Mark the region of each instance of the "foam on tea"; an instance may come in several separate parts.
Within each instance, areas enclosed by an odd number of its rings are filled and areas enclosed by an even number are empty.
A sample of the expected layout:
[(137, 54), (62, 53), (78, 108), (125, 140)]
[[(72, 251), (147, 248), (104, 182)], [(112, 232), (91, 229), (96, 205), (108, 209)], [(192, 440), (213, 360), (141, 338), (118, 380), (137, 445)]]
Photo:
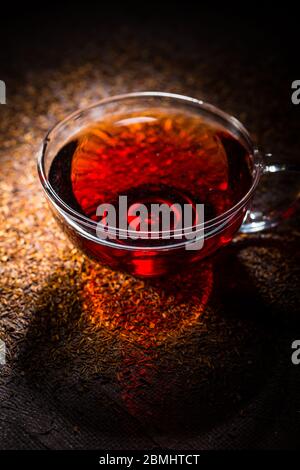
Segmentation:
[(201, 118), (192, 114), (152, 109), (147, 111), (121, 115), (112, 115), (88, 127), (82, 131), (59, 151), (50, 168), (49, 179), (51, 185), (61, 198), (74, 209), (95, 221), (99, 220), (96, 214), (97, 208), (100, 204), (107, 203), (117, 205), (119, 195), (127, 195), (128, 205), (137, 207), (141, 204), (148, 206), (154, 203), (171, 205), (196, 204), (204, 204), (204, 214), (205, 222), (223, 213), (239, 201), (251, 186), (251, 174), (247, 151), (237, 139), (223, 129), (215, 127)]

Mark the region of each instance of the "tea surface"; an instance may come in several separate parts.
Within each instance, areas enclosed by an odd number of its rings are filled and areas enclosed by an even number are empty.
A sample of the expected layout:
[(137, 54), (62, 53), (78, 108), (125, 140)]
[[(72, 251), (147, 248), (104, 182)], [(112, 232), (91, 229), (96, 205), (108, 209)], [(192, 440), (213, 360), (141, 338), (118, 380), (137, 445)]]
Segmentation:
[(165, 203), (170, 206), (175, 203), (182, 205), (187, 203), (193, 206), (198, 203), (204, 204), (204, 220), (209, 220), (221, 214), (238, 202), (249, 189), (251, 184), (251, 174), (248, 153), (241, 143), (230, 134), (194, 115), (168, 111), (168, 113), (158, 110), (111, 116), (86, 128), (59, 151), (50, 168), (49, 179), (51, 185), (63, 200), (73, 208), (95, 221), (100, 220), (96, 214), (97, 208), (102, 203), (118, 204), (118, 196), (125, 195), (128, 199), (128, 205), (136, 207), (140, 204)]

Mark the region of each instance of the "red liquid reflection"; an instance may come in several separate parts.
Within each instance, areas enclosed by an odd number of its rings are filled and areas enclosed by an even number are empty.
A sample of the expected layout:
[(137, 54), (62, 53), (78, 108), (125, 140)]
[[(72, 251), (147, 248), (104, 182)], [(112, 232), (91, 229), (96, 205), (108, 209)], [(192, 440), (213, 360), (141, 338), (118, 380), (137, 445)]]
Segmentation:
[(151, 410), (143, 402), (144, 387), (155, 384), (155, 388), (164, 387), (172, 387), (172, 380), (160, 385), (162, 378), (156, 366), (156, 358), (162, 353), (165, 343), (174, 343), (200, 320), (204, 313), (213, 288), (213, 271), (211, 262), (203, 262), (201, 266), (183, 275), (179, 274), (169, 279), (152, 282), (148, 282), (128, 276), (123, 276), (122, 282), (118, 282), (118, 275), (108, 270), (104, 278), (99, 276), (98, 268), (93, 268), (87, 275), (82, 295), (83, 305), (88, 317), (89, 321), (100, 328), (104, 328), (117, 335), (119, 339), (132, 347), (121, 347), (121, 353), (122, 359), (116, 377), (120, 387), (120, 395), (127, 408), (131, 413), (140, 415), (144, 413), (151, 414)]

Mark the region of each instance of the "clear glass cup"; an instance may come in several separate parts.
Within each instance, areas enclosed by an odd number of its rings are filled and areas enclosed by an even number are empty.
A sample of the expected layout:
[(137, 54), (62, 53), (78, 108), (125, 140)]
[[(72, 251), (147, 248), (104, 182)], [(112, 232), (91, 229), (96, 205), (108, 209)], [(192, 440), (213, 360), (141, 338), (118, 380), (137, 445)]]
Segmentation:
[[(272, 228), (282, 220), (292, 215), (297, 199), (284, 206), (276, 203), (279, 209), (264, 206), (265, 202), (261, 200), (258, 186), (263, 175), (272, 181), (274, 174), (295, 174), (298, 170), (295, 166), (273, 163), (270, 154), (264, 156), (254, 144), (247, 130), (238, 120), (219, 109), (203, 101), (181, 95), (159, 92), (139, 92), (116, 96), (102, 100), (94, 105), (71, 114), (49, 131), (38, 154), (38, 174), (52, 211), (59, 224), (76, 246), (90, 257), (115, 269), (121, 269), (138, 276), (149, 277), (165, 275), (176, 271), (200, 261), (232, 241), (237, 232), (252, 233)], [(189, 241), (173, 238), (165, 240), (158, 235), (158, 239), (141, 243), (130, 238), (120, 241), (116, 239), (100, 239), (97, 230), (98, 224), (72, 208), (56, 193), (49, 181), (49, 171), (53, 160), (61, 148), (74, 136), (89, 125), (114, 113), (146, 110), (155, 107), (167, 112), (169, 107), (181, 111), (191, 111), (227, 131), (239, 141), (249, 153), (252, 181), (250, 189), (235, 205), (216, 217), (191, 227), (202, 241), (200, 249), (189, 249)]]

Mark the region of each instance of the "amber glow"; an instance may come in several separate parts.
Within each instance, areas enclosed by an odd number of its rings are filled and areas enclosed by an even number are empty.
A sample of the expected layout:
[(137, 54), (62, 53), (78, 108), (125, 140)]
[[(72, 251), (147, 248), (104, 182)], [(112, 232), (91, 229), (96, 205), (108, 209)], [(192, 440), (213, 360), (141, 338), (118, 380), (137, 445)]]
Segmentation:
[[(82, 292), (83, 307), (90, 322), (96, 327), (108, 330), (120, 340), (130, 344), (130, 349), (121, 347), (121, 358), (116, 377), (120, 390), (120, 395), (129, 412), (140, 416), (150, 414), (151, 410), (144, 403), (143, 397), (144, 387), (157, 382), (157, 358), (168, 341), (175, 344), (178, 337), (187, 334), (206, 312), (206, 307), (213, 288), (213, 274), (212, 263), (207, 261), (202, 263), (200, 267), (170, 278), (153, 281), (146, 281), (129, 276), (120, 278), (108, 269), (104, 277), (95, 267), (86, 274), (84, 288)], [(172, 378), (164, 387), (168, 386), (172, 387)]]

